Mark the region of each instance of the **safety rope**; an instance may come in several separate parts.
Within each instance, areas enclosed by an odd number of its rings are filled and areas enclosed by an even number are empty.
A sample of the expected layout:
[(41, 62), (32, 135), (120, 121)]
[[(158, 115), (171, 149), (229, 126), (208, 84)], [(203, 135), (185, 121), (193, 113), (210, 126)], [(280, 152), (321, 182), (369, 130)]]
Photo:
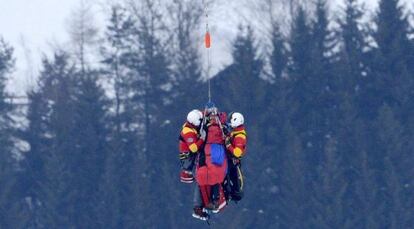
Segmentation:
[[(209, 25), (208, 20), (209, 16), (208, 13), (208, 8), (206, 0), (202, 0), (202, 3), (204, 7), (204, 11), (206, 23), (206, 32), (204, 37), (204, 41), (206, 50), (207, 62), (207, 68), (206, 75), (208, 82), (208, 103), (211, 103), (211, 93), (210, 74), (210, 69), (211, 65), (210, 58), (210, 52), (211, 40), (209, 32)], [(203, 118), (201, 126), (201, 130), (203, 128), (206, 123), (207, 119), (206, 121), (207, 108), (208, 110), (207, 103), (206, 105), (203, 114)]]
[(207, 71), (206, 75), (208, 82), (208, 98), (209, 104), (211, 101), (211, 82), (210, 78), (211, 62), (211, 49), (210, 51), (211, 45), (211, 38), (209, 28), (209, 21), (208, 6), (206, 0), (203, 1), (205, 13), (206, 27), (205, 40), (205, 44), (207, 60)]
[[(204, 37), (206, 51), (207, 61), (207, 72), (206, 74), (208, 82), (208, 103), (211, 104), (211, 96), (212, 98), (211, 91), (211, 79), (210, 75), (211, 65), (211, 37), (209, 27), (209, 20), (208, 7), (207, 0), (203, 0), (204, 9), (206, 25), (206, 29), (205, 38)], [(217, 122), (220, 128), (222, 133), (223, 139), (225, 139), (225, 136), (221, 122), (217, 115), (216, 119), (216, 123)], [(202, 128), (205, 124), (206, 119), (205, 121), (206, 112), (208, 107), (206, 106), (204, 111), (203, 118)]]

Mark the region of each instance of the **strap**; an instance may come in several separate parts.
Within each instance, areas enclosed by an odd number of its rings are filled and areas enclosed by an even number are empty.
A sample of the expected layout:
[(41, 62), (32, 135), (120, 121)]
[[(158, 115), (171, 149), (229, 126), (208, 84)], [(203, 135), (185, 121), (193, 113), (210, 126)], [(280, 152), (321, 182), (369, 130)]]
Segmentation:
[(241, 169), (241, 164), (240, 166), (236, 166), (238, 178), (240, 182), (240, 190), (243, 190), (244, 182), (243, 175)]

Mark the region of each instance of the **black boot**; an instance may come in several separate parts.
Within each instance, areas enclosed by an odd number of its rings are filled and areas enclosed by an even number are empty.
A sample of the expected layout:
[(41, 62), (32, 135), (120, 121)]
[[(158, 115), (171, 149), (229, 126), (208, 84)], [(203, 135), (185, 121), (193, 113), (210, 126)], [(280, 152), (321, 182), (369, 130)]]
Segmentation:
[(212, 201), (214, 205), (215, 208), (218, 208), (218, 204), (220, 196), (220, 185), (218, 184), (212, 186)]
[(197, 206), (195, 207), (194, 207), (192, 216), (195, 218), (205, 221), (209, 219), (209, 214), (207, 213), (206, 212), (202, 207), (198, 206)]

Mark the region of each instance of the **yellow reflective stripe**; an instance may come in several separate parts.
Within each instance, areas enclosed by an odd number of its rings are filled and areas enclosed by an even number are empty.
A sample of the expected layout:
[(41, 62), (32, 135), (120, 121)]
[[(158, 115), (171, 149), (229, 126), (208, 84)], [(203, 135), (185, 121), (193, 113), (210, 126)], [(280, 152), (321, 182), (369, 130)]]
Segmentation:
[(237, 146), (234, 150), (233, 154), (235, 155), (233, 156), (240, 157), (241, 157), (242, 153), (243, 153), (241, 149), (238, 147)]
[(240, 135), (236, 135), (235, 138), (240, 138), (238, 137), (245, 139), (246, 139), (246, 136), (242, 134), (238, 134)]
[(192, 153), (196, 153), (198, 150), (198, 146), (194, 143), (190, 145), (189, 148)]
[(188, 127), (184, 127), (182, 131), (182, 132), (184, 135), (191, 132), (193, 133), (197, 133), (195, 130)]
[(247, 134), (245, 130), (240, 130), (242, 131), (235, 131), (231, 133), (231, 136), (235, 136), (240, 134), (244, 136), (247, 136)]

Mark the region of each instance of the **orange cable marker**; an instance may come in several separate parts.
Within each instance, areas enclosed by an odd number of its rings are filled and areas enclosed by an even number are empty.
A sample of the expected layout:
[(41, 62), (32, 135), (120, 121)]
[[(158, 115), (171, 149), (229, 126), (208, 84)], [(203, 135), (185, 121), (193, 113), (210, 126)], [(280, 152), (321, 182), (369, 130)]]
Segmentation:
[(206, 32), (205, 39), (205, 44), (206, 48), (210, 48), (211, 46), (211, 37), (209, 32)]

